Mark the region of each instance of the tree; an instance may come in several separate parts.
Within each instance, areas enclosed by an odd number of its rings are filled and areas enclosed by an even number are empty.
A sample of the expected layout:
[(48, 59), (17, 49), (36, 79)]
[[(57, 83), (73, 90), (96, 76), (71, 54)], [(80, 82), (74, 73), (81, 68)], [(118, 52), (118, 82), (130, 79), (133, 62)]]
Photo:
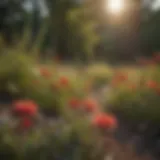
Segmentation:
[(65, 57), (66, 57), (64, 53), (67, 53), (67, 45), (66, 47), (67, 41), (66, 43), (68, 30), (68, 25), (66, 21), (66, 15), (69, 10), (75, 5), (75, 2), (71, 0), (48, 0), (46, 1), (48, 6), (49, 11), (50, 23), (50, 30), (52, 45), (55, 52), (60, 54), (60, 56)]
[[(104, 58), (105, 58), (107, 53), (108, 53), (115, 56), (113, 57), (118, 57), (118, 59), (125, 59), (127, 60), (132, 59), (138, 55), (140, 51), (139, 46), (139, 36), (140, 32), (139, 27), (140, 29), (141, 21), (142, 1), (140, 0), (125, 0), (126, 7), (125, 9), (125, 13), (120, 14), (117, 16), (112, 15), (109, 11), (108, 13), (106, 7), (107, 1), (105, 0), (88, 0), (88, 7), (90, 4), (93, 9), (97, 19), (98, 23), (98, 27), (100, 31), (100, 35), (102, 36), (101, 47), (99, 47), (104, 49), (100, 51)], [(108, 58), (111, 55), (107, 55)]]
[(11, 42), (12, 41), (12, 37), (13, 33), (17, 32), (18, 33), (22, 33), (19, 31), (22, 31), (22, 27), (24, 22), (25, 10), (24, 12), (23, 4), (24, 0), (11, 0), (5, 1), (7, 0), (1, 0), (0, 5), (0, 22), (1, 20), (0, 27), (0, 31), (3, 35), (3, 36), (7, 42)]
[(144, 54), (144, 55), (151, 56), (152, 54), (152, 53), (160, 51), (160, 43), (159, 39), (160, 35), (160, 29), (159, 31), (160, 25), (160, 10), (156, 11), (154, 11), (150, 12), (150, 14), (147, 19), (148, 20), (143, 21), (141, 27), (141, 47)]
[(95, 32), (93, 28), (93, 22), (91, 18), (88, 13), (88, 12), (83, 4), (78, 4), (76, 1), (72, 0), (48, 0), (47, 3), (50, 9), (50, 14), (52, 42), (55, 51), (61, 56), (67, 59), (69, 57), (75, 57), (75, 55), (80, 54), (81, 57), (84, 57), (84, 54), (91, 55), (95, 41), (96, 41), (94, 37)]
[[(79, 8), (72, 9), (68, 14), (68, 23), (70, 27), (70, 35), (71, 39), (70, 40), (71, 52), (74, 52), (76, 57), (78, 56), (79, 58), (86, 59), (86, 56), (88, 61), (93, 60), (94, 56), (94, 49), (99, 39), (99, 38), (95, 31), (96, 31), (96, 25), (95, 21), (91, 19), (87, 9), (86, 10), (85, 4)], [(80, 53), (82, 55), (76, 55)]]

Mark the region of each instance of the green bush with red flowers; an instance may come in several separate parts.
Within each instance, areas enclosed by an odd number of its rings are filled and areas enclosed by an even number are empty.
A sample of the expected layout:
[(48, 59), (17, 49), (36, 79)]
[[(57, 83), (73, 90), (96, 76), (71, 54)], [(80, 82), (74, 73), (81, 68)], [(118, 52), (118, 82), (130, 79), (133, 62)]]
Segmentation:
[[(5, 108), (0, 106), (0, 133), (0, 160), (36, 160), (34, 159), (48, 160), (52, 159), (57, 160), (67, 159), (70, 160), (75, 160), (79, 159), (90, 160), (104, 159), (105, 157), (110, 151), (106, 149), (106, 134), (115, 130), (117, 125), (115, 117), (101, 112), (101, 106), (94, 100), (88, 97), (92, 88), (91, 78), (96, 83), (106, 83), (108, 76), (107, 72), (88, 74), (83, 75), (75, 73), (70, 74), (60, 70), (54, 63), (48, 65), (46, 60), (46, 65), (38, 64), (35, 56), (25, 50), (26, 42), (7, 49), (5, 48), (0, 56), (0, 103), (3, 102), (3, 95), (10, 97), (8, 100), (9, 105)], [(37, 55), (37, 49), (30, 49), (35, 51)]]
[(131, 125), (135, 127), (135, 128), (143, 125), (150, 126), (158, 126), (160, 122), (160, 74), (159, 76), (160, 69), (159, 64), (156, 62), (157, 58), (152, 60), (152, 65), (151, 65), (147, 63), (147, 65), (135, 79), (132, 76), (125, 72), (120, 72), (116, 73), (111, 82), (111, 94), (109, 95), (108, 108), (106, 106), (106, 110), (109, 110), (117, 115), (121, 119), (126, 123), (131, 126)]
[(12, 50), (8, 50), (10, 51), (5, 53), (7, 54), (2, 54), (0, 58), (0, 90), (1, 98), (6, 92), (8, 97), (12, 97), (8, 101), (19, 99), (30, 99), (35, 100), (40, 107), (43, 111), (49, 114), (58, 114), (63, 111), (63, 109), (67, 102), (70, 97), (74, 96), (83, 97), (89, 93), (86, 89), (87, 86), (84, 79), (79, 76), (69, 77), (65, 75), (59, 74), (56, 70), (54, 66), (44, 66), (36, 64), (34, 58), (26, 54), (18, 53), (15, 54)]
[[(68, 76), (66, 74), (56, 71), (55, 66), (41, 65), (36, 63), (34, 58), (26, 54), (20, 53), (15, 53), (14, 49), (0, 56), (0, 92), (2, 96), (5, 92), (12, 98), (8, 101), (10, 104), (7, 109), (3, 107), (5, 114), (0, 114), (0, 159), (5, 160), (18, 160), (39, 159), (44, 160), (53, 159), (57, 160), (62, 159), (74, 160), (81, 159), (92, 160), (103, 159), (109, 152), (105, 146), (105, 138), (107, 133), (114, 130), (117, 124), (116, 119), (111, 115), (102, 113), (99, 104), (94, 100), (88, 97), (91, 87), (89, 79), (80, 75)], [(0, 107), (0, 111), (2, 111), (1, 105)]]
[[(109, 150), (106, 150), (106, 146), (105, 137), (107, 132), (115, 128), (117, 124), (116, 120), (113, 116), (98, 112), (92, 108), (98, 107), (96, 103), (90, 99), (82, 103), (80, 100), (72, 99), (68, 105), (68, 110), (70, 110), (70, 115), (65, 117), (61, 116), (59, 120), (54, 121), (53, 119), (50, 125), (44, 118), (44, 122), (38, 118), (38, 112), (43, 116), (43, 112), (39, 111), (39, 107), (34, 101), (28, 100), (22, 100), (14, 102), (11, 109), (9, 113), (10, 118), (10, 122), (8, 122), (1, 124), (0, 135), (0, 156), (2, 160), (16, 160), (39, 159), (43, 160), (54, 159), (56, 160), (61, 159), (72, 159), (74, 160), (79, 158), (89, 160), (103, 159), (109, 152)], [(89, 105), (91, 109), (87, 110)], [(88, 116), (92, 113), (91, 117)]]
[(3, 95), (4, 90), (5, 91), (9, 93), (13, 96), (13, 95), (17, 95), (24, 94), (20, 92), (24, 92), (26, 87), (30, 87), (28, 82), (32, 81), (32, 78), (33, 80), (35, 76), (34, 76), (33, 72), (30, 71), (33, 64), (31, 58), (25, 55), (16, 53), (18, 54), (16, 54), (11, 52), (6, 52), (0, 56), (0, 91)]

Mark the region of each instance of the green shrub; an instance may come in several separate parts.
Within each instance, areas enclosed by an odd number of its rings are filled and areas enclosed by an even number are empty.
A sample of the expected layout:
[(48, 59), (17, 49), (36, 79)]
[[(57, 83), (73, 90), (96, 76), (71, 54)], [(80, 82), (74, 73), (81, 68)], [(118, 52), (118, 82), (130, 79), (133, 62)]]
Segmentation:
[(142, 124), (149, 124), (158, 125), (160, 121), (160, 94), (159, 89), (160, 85), (159, 76), (159, 70), (155, 65), (155, 68), (149, 68), (151, 69), (146, 71), (148, 72), (142, 72), (140, 76), (138, 81), (133, 79), (130, 79), (130, 77), (122, 82), (117, 82), (116, 86), (112, 86), (111, 93), (109, 97), (108, 105), (112, 107), (109, 108), (106, 107), (107, 112), (109, 110), (114, 113), (121, 117), (127, 123), (132, 124), (138, 126)]
[(88, 78), (92, 80), (91, 81), (93, 84), (93, 86), (98, 87), (100, 87), (108, 83), (110, 80), (112, 76), (112, 73), (111, 68), (105, 65), (101, 64), (94, 64), (96, 65), (89, 66), (87, 70)]
[(0, 134), (0, 153), (2, 160), (15, 160), (19, 159), (24, 160), (31, 159), (39, 159), (43, 160), (50, 159), (74, 159), (72, 160), (79, 159), (94, 160), (99, 159), (103, 159), (107, 152), (104, 146), (103, 136), (96, 129), (92, 127), (88, 118), (84, 118), (78, 115), (73, 117), (68, 121), (64, 121), (62, 122), (58, 121), (54, 124), (50, 127), (45, 124), (40, 127), (35, 125), (33, 129), (29, 130), (24, 128), (23, 132), (19, 132), (17, 126), (8, 126), (1, 127)]
[[(13, 100), (17, 100), (21, 105), (17, 107), (22, 112), (27, 112), (18, 116), (18, 114), (13, 114), (16, 107), (15, 103), (13, 103), (15, 108), (10, 108), (8, 115), (9, 122), (1, 125), (0, 134), (0, 156), (2, 160), (18, 160), (39, 159), (43, 160), (50, 159), (69, 159), (67, 160), (76, 159), (84, 159), (89, 160), (104, 159), (107, 152), (105, 148), (104, 140), (104, 136), (99, 129), (97, 124), (92, 125), (91, 115), (86, 114), (90, 111), (85, 111), (87, 107), (93, 108), (96, 104), (91, 103), (84, 104), (83, 99), (88, 98), (88, 91), (86, 91), (86, 79), (89, 77), (74, 74), (66, 75), (63, 73), (59, 73), (53, 68), (48, 65), (44, 66), (37, 64), (34, 57), (25, 52), (25, 43), (22, 46), (6, 49), (3, 52), (0, 57), (0, 92), (2, 96), (6, 91), (9, 96), (13, 97)], [(97, 123), (106, 123), (102, 128), (103, 132), (108, 126), (108, 119), (102, 117)], [(48, 117), (44, 116), (46, 112), (51, 114), (51, 126), (49, 123)], [(42, 121), (39, 122), (38, 115), (42, 116)], [(54, 118), (53, 114), (59, 115), (57, 119)], [(78, 101), (78, 105), (74, 103), (74, 98)], [(70, 100), (73, 100), (73, 104), (69, 104)], [(37, 106), (39, 106), (39, 110), (37, 112)], [(37, 53), (36, 47), (35, 49), (36, 55)], [(76, 109), (77, 106), (81, 108)]]
[(17, 54), (19, 53), (14, 54), (13, 52), (10, 52), (0, 56), (0, 90), (1, 92), (6, 91), (13, 95), (16, 94), (22, 94), (22, 96), (24, 91), (25, 93), (25, 88), (31, 88), (29, 82), (30, 82), (35, 78), (35, 74), (32, 72), (32, 68), (33, 64), (29, 56), (27, 56), (23, 54)]
[[(57, 113), (61, 112), (68, 101), (68, 99), (74, 96), (82, 97), (87, 94), (84, 92), (84, 88), (85, 82), (79, 75), (78, 77), (74, 75), (75, 76), (68, 77), (60, 75), (56, 72), (54, 68), (46, 66), (37, 65), (34, 58), (26, 54), (20, 53), (14, 53), (15, 51), (14, 49), (8, 51), (10, 52), (0, 56), (0, 92), (2, 96), (5, 92), (7, 92), (9, 96), (13, 97), (16, 101), (17, 98), (26, 99), (31, 99), (35, 101), (41, 108), (43, 110), (47, 111), (48, 113), (50, 112)], [(63, 86), (60, 81), (61, 77), (64, 78), (68, 79), (68, 86)], [(41, 70), (45, 70), (49, 75), (49, 77), (45, 77), (45, 75), (41, 75)], [(54, 87), (53, 85), (55, 85), (55, 89)]]

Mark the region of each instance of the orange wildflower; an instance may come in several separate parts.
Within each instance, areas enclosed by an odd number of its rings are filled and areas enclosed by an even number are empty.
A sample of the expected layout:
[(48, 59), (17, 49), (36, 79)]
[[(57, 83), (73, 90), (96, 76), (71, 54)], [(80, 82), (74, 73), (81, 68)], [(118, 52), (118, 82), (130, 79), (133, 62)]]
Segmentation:
[(115, 117), (110, 115), (104, 114), (106, 113), (102, 113), (97, 115), (93, 118), (92, 124), (96, 127), (104, 129), (112, 129), (116, 127), (117, 125), (117, 121)]
[(60, 80), (60, 85), (64, 86), (68, 86), (69, 85), (69, 81), (67, 77), (61, 77)]
[(43, 68), (41, 68), (40, 72), (42, 76), (47, 78), (51, 77), (51, 73), (47, 70), (49, 69)]
[(153, 89), (157, 89), (158, 87), (158, 86), (157, 82), (156, 82), (152, 80), (151, 80), (146, 83), (147, 87)]

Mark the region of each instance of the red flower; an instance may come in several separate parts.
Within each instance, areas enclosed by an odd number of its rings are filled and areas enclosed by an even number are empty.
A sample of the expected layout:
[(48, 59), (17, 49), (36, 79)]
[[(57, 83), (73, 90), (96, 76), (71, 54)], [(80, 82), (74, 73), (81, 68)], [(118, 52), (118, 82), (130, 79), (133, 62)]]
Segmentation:
[(43, 76), (47, 78), (49, 78), (51, 75), (52, 74), (48, 71), (49, 70), (45, 68), (41, 68), (40, 72), (42, 76)]
[(82, 103), (84, 107), (84, 110), (88, 112), (94, 112), (97, 108), (98, 110), (98, 105), (96, 101), (92, 99), (87, 99), (82, 102)]
[(114, 87), (118, 86), (119, 84), (128, 80), (128, 75), (121, 72), (119, 72), (115, 74), (111, 82), (111, 86)]
[(28, 118), (25, 117), (21, 119), (20, 122), (20, 127), (24, 129), (29, 129), (32, 125), (32, 121)]
[(157, 82), (156, 82), (152, 80), (151, 80), (146, 83), (147, 87), (153, 89), (157, 89), (158, 87), (158, 86)]
[(112, 129), (116, 127), (117, 123), (116, 118), (115, 120), (115, 116), (114, 118), (113, 116), (102, 113), (97, 115), (96, 115), (93, 120), (93, 125), (96, 127), (104, 129)]
[(68, 86), (69, 85), (69, 81), (68, 78), (64, 77), (61, 77), (60, 80), (60, 84), (64, 86)]
[(37, 112), (37, 106), (33, 101), (29, 100), (28, 101), (26, 100), (20, 100), (13, 103), (14, 108), (14, 112), (20, 115), (27, 115), (32, 116), (36, 114)]
[(120, 74), (117, 76), (117, 80), (122, 81), (124, 81), (128, 79), (127, 75), (123, 74)]
[(72, 98), (69, 102), (69, 106), (73, 109), (77, 109), (80, 105), (80, 101), (78, 99), (74, 98)]
[(118, 72), (118, 74), (117, 72), (113, 79), (114, 81), (119, 82), (123, 82), (127, 80), (128, 79), (128, 75), (122, 72)]

